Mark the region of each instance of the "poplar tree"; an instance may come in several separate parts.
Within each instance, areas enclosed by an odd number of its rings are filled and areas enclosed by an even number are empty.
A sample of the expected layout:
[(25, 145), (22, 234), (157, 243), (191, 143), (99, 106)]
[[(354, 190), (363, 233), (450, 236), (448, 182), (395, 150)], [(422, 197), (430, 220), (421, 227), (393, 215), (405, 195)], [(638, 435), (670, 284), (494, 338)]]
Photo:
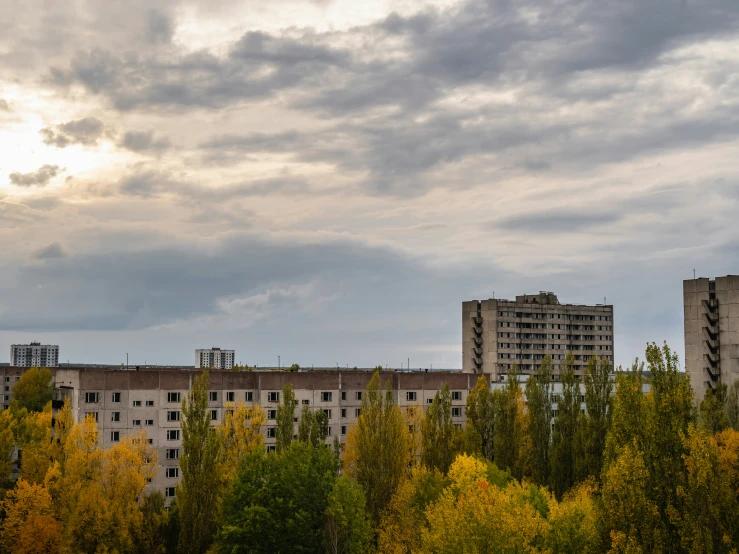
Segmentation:
[(497, 397), (499, 401), (496, 406), (495, 417), (494, 437), (495, 463), (502, 469), (508, 469), (515, 477), (520, 478), (522, 470), (520, 456), (520, 447), (525, 430), (521, 423), (522, 395), (518, 379), (518, 369), (515, 363), (508, 374), (505, 387), (501, 390), (496, 390), (493, 394), (493, 398)]
[(589, 476), (599, 478), (602, 469), (607, 435), (611, 425), (613, 402), (613, 384), (610, 378), (612, 366), (608, 360), (598, 360), (593, 356), (589, 361), (584, 375), (586, 414), (581, 419), (583, 423), (581, 431), (583, 438), (583, 445), (581, 459), (582, 469), (579, 480), (583, 480)]
[(485, 376), (480, 376), (475, 386), (469, 393), (465, 410), (466, 418), (466, 426), (465, 435), (466, 449), (471, 453), (479, 453), (489, 460), (494, 460), (494, 427), (495, 411), (492, 392)]
[(575, 444), (578, 432), (578, 425), (580, 413), (580, 392), (578, 384), (575, 379), (574, 364), (574, 356), (569, 352), (561, 369), (562, 394), (557, 403), (557, 414), (554, 421), (554, 428), (552, 437), (550, 485), (555, 495), (559, 498), (574, 484)]
[(292, 440), (294, 432), (294, 426), (295, 410), (297, 403), (293, 389), (292, 384), (289, 383), (283, 387), (282, 396), (282, 402), (277, 406), (275, 435), (276, 439), (276, 451), (280, 452), (286, 449), (290, 444)]
[(181, 480), (177, 486), (176, 495), (181, 526), (178, 547), (179, 554), (201, 554), (207, 551), (212, 543), (217, 527), (220, 481), (218, 473), (219, 442), (216, 432), (210, 428), (210, 412), (208, 405), (209, 375), (207, 371), (194, 378), (193, 384), (182, 403), (182, 413), (181, 424), (183, 452), (180, 461)]
[(325, 440), (328, 435), (328, 418), (326, 414), (323, 410), (311, 410), (308, 405), (304, 405), (301, 411), (301, 415), (298, 428), (298, 440), (310, 444), (315, 447), (321, 445), (325, 445)]
[(530, 376), (526, 383), (525, 388), (529, 421), (529, 433), (531, 441), (530, 460), (527, 464), (534, 482), (541, 485), (549, 483), (549, 456), (551, 437), (552, 404), (551, 397), (552, 360), (550, 356), (546, 354), (535, 376)]
[(718, 383), (714, 389), (707, 390), (704, 398), (699, 407), (700, 413), (700, 422), (702, 427), (714, 434), (724, 429), (729, 426), (729, 422), (725, 408), (727, 398), (728, 386), (724, 383)]
[(436, 469), (446, 474), (455, 458), (461, 446), (461, 431), (456, 428), (452, 421), (452, 407), (451, 394), (447, 383), (442, 390), (437, 391), (432, 405), (427, 408), (426, 414), (421, 423), (422, 437), (422, 445), (421, 462), (429, 469)]
[(739, 380), (735, 380), (728, 389), (726, 402), (725, 407), (728, 425), (735, 430), (739, 431)]

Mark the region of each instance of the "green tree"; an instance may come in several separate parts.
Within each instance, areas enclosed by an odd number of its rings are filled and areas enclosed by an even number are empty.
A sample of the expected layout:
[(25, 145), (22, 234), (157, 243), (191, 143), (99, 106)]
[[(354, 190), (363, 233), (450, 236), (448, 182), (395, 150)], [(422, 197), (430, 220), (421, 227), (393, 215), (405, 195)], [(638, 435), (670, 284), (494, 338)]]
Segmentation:
[(325, 444), (325, 440), (328, 435), (328, 418), (326, 414), (323, 410), (311, 410), (308, 405), (303, 405), (298, 427), (298, 440), (312, 445), (315, 447)]
[(25, 408), (30, 412), (41, 412), (48, 402), (52, 401), (54, 386), (51, 371), (47, 368), (31, 368), (25, 372), (15, 384), (13, 388), (13, 398), (12, 405), (13, 409), (18, 409)]
[(353, 479), (343, 476), (336, 480), (328, 499), (324, 532), (324, 538), (326, 550), (329, 554), (362, 554), (370, 551), (373, 537), (373, 530), (368, 516), (366, 512), (366, 500), (363, 489)]
[(177, 487), (176, 493), (180, 524), (180, 531), (178, 547), (179, 554), (201, 554), (207, 551), (212, 543), (216, 530), (219, 507), (220, 478), (217, 471), (219, 452), (218, 434), (210, 428), (210, 412), (208, 405), (209, 375), (207, 371), (194, 378), (192, 387), (183, 401), (181, 425), (183, 453), (180, 462), (181, 479)]
[(642, 453), (645, 446), (645, 423), (648, 417), (645, 397), (642, 391), (644, 382), (643, 375), (644, 363), (637, 360), (633, 363), (630, 371), (619, 371), (616, 375), (616, 384), (613, 402), (613, 414), (611, 426), (606, 438), (606, 446), (603, 464), (607, 465), (616, 459), (621, 448), (628, 445), (635, 445)]
[(323, 543), (324, 521), (329, 499), (336, 478), (333, 454), (329, 448), (316, 448), (300, 441), (295, 441), (282, 451), (262, 456), (255, 453), (248, 455), (242, 463), (231, 491), (225, 498), (222, 522), (217, 540), (218, 551), (224, 554), (266, 554), (311, 553), (319, 552)]
[(507, 377), (505, 388), (494, 391), (493, 398), (497, 397), (498, 401), (493, 401), (495, 408), (494, 443), (494, 459), (497, 466), (502, 469), (508, 469), (516, 477), (520, 479), (522, 475), (523, 461), (521, 446), (524, 436), (527, 431), (522, 421), (523, 409), (523, 399), (519, 381), (517, 365), (514, 364)]
[(475, 386), (469, 393), (465, 410), (467, 423), (465, 433), (466, 437), (465, 441), (467, 450), (471, 453), (479, 453), (489, 460), (494, 459), (494, 434), (495, 408), (492, 394), (487, 379), (480, 375)]
[(584, 376), (586, 414), (581, 417), (581, 428), (582, 444), (579, 476), (578, 480), (583, 481), (588, 477), (599, 478), (602, 470), (607, 436), (611, 423), (613, 404), (613, 384), (611, 378), (611, 363), (607, 360), (598, 360), (593, 356), (589, 361)]
[(362, 397), (360, 416), (348, 433), (344, 454), (344, 469), (346, 474), (355, 478), (364, 490), (367, 498), (367, 509), (375, 526), (379, 521), (381, 513), (387, 506), (395, 491), (406, 476), (410, 462), (409, 434), (407, 426), (399, 407), (395, 404), (389, 385), (383, 391), (379, 372), (375, 372)]
[(534, 482), (540, 485), (549, 484), (549, 452), (551, 440), (551, 427), (552, 413), (551, 390), (552, 366), (551, 357), (546, 354), (535, 376), (530, 376), (526, 383), (525, 388), (529, 421), (529, 435), (531, 439), (530, 459), (527, 464)]
[(168, 515), (165, 509), (165, 499), (161, 492), (155, 491), (144, 497), (141, 503), (142, 520), (142, 524), (137, 541), (136, 550), (136, 554), (161, 554), (165, 552), (165, 533), (168, 523)]
[(447, 383), (442, 390), (437, 391), (432, 405), (427, 408), (426, 414), (421, 423), (422, 443), (421, 463), (430, 469), (437, 469), (445, 474), (453, 462), (461, 446), (462, 432), (455, 427), (452, 418), (452, 405), (451, 394)]
[(294, 426), (295, 410), (297, 403), (293, 389), (292, 384), (289, 383), (283, 387), (282, 396), (282, 402), (277, 406), (275, 435), (276, 439), (276, 449), (278, 452), (287, 448), (290, 444), (292, 440), (294, 432)]
[(729, 426), (735, 430), (739, 431), (739, 380), (735, 380), (728, 389), (725, 407), (727, 419)]
[(704, 398), (700, 405), (700, 425), (714, 434), (726, 428), (730, 425), (725, 406), (727, 401), (728, 387), (723, 383), (719, 383), (712, 389), (707, 390)]
[(12, 414), (9, 410), (0, 411), (0, 486), (2, 488), (11, 473), (14, 449), (16, 444), (14, 435), (17, 423)]
[(561, 370), (562, 394), (557, 401), (557, 414), (554, 421), (554, 428), (552, 437), (550, 485), (557, 498), (561, 498), (564, 493), (574, 485), (575, 446), (580, 418), (580, 388), (575, 378), (574, 365), (574, 358), (572, 353), (568, 353)]

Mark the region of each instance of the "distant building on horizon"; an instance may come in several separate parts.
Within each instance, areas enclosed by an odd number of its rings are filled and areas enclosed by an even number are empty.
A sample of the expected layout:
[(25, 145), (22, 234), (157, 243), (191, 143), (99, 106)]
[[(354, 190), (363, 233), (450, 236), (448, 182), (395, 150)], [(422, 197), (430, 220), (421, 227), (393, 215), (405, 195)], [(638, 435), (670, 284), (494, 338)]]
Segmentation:
[(43, 345), (38, 342), (32, 342), (28, 344), (12, 344), (10, 347), (10, 366), (21, 367), (58, 367), (59, 349), (59, 345)]
[(683, 280), (684, 310), (685, 359), (685, 370), (690, 376), (691, 383), (697, 401), (702, 401), (707, 390), (712, 389), (720, 382), (730, 386), (739, 378), (739, 275), (729, 275), (722, 277)]
[(234, 364), (235, 350), (223, 350), (216, 347), (209, 349), (197, 349), (195, 352), (195, 369), (208, 368), (231, 370)]
[(558, 375), (566, 354), (571, 351), (575, 359), (575, 371), (580, 376), (592, 356), (614, 362), (613, 305), (602, 305), (560, 304), (555, 293), (543, 291), (538, 294), (517, 296), (515, 301), (491, 299), (479, 301), (475, 300), (462, 303), (462, 334), (463, 372), (489, 374), (493, 376), (492, 380), (496, 381), (516, 364), (521, 374), (532, 374), (539, 368), (544, 357), (548, 354), (552, 357), (554, 375)]

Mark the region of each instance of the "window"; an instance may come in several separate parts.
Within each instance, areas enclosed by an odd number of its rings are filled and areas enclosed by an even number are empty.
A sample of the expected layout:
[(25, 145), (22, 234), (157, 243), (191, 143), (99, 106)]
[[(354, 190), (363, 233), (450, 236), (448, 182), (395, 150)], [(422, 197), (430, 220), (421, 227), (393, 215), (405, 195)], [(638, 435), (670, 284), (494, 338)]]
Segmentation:
[(133, 401), (133, 407), (141, 407), (142, 403), (140, 400), (137, 400)]
[(355, 393), (355, 399), (361, 401), (362, 399), (362, 394), (364, 394), (360, 391), (359, 391)]
[(429, 405), (433, 404), (433, 398), (427, 398), (426, 400), (426, 404)]
[(97, 423), (98, 419), (98, 412), (86, 412), (85, 414), (85, 418), (86, 417), (92, 416)]
[(179, 476), (179, 468), (177, 467), (168, 467), (165, 472), (166, 478), (178, 478)]
[(271, 428), (267, 428), (267, 435), (266, 433), (267, 438), (274, 438), (275, 436), (275, 428), (273, 427), (269, 427)]
[(406, 400), (409, 401), (416, 401), (417, 397), (417, 393), (414, 391), (408, 391), (410, 392), (406, 392)]
[(267, 453), (271, 453), (276, 452), (276, 446), (274, 445), (270, 445), (269, 447), (268, 445), (266, 449)]
[(274, 392), (268, 392), (268, 402), (279, 402), (279, 392), (278, 392), (272, 391)]
[(217, 402), (218, 400), (218, 392), (216, 391), (210, 391), (209, 396), (209, 401), (212, 402)]
[(111, 431), (111, 436), (110, 434), (111, 439), (109, 439), (113, 442), (119, 442), (120, 438), (120, 432), (118, 431)]
[(146, 407), (154, 407), (154, 401), (152, 400), (147, 400), (146, 403)]
[(303, 405), (310, 405), (310, 400), (306, 399), (303, 399), (302, 402)]
[(170, 498), (175, 497), (175, 487), (166, 487), (165, 490), (165, 497), (166, 497)]
[(346, 435), (347, 427), (345, 426), (341, 426), (341, 433), (342, 435)]
[(168, 411), (167, 414), (167, 421), (180, 421), (180, 412), (178, 411)]
[(245, 400), (248, 402), (253, 402), (253, 392), (251, 391), (247, 391), (245, 394)]
[(120, 422), (120, 412), (112, 412), (111, 415), (111, 421), (114, 422)]
[(331, 402), (332, 400), (332, 392), (321, 392), (321, 402)]
[(152, 419), (147, 419), (149, 420), (145, 420), (145, 425), (148, 426), (153, 426), (153, 422), (154, 423)]
[(181, 396), (179, 392), (168, 392), (168, 394), (167, 398), (169, 403), (180, 402), (181, 400)]
[(149, 438), (148, 440), (147, 438), (147, 441), (149, 445), (153, 444), (153, 439)]
[(460, 391), (452, 391), (452, 400), (454, 401), (458, 401), (462, 400), (462, 392)]
[(95, 392), (86, 392), (85, 395), (85, 402), (88, 403), (97, 403), (99, 400), (99, 393)]
[(121, 400), (121, 393), (119, 392), (113, 392), (112, 395), (112, 402), (115, 403), (119, 403)]
[(360, 408), (356, 408), (355, 411), (355, 417), (357, 417), (357, 419), (360, 415)]
[(227, 402), (234, 402), (235, 400), (235, 392), (227, 392), (226, 394), (226, 398)]
[(461, 417), (461, 408), (459, 407), (452, 407), (452, 417)]
[(211, 410), (210, 415), (211, 422), (212, 421), (214, 421), (218, 419), (218, 414), (217, 410)]
[(276, 418), (276, 414), (277, 410), (275, 409), (270, 409), (268, 410), (267, 411), (267, 419), (270, 420), (275, 420)]
[(343, 391), (341, 393), (341, 400), (344, 401), (346, 400), (346, 393), (347, 392)]
[(329, 420), (332, 418), (332, 410), (330, 409), (324, 409), (323, 411), (326, 415)]
[(133, 426), (141, 426), (141, 420), (133, 420), (132, 423)]
[(166, 450), (166, 459), (179, 459), (179, 449), (177, 448), (170, 448)]
[(329, 425), (328, 430), (328, 436), (332, 436), (332, 429)]
[(167, 430), (167, 440), (179, 440), (180, 438), (180, 430), (178, 429), (176, 430)]
[(460, 423), (455, 423), (453, 424), (455, 428), (461, 430), (462, 428), (462, 424)]
[(346, 417), (346, 408), (342, 408), (341, 411), (341, 417), (344, 418)]

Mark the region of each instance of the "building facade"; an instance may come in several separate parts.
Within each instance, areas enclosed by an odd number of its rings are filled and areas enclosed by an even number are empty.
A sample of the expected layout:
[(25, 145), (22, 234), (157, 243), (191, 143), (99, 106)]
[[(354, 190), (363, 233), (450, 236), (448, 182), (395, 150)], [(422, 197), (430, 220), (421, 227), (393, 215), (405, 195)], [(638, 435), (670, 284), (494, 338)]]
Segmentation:
[(698, 401), (703, 399), (707, 390), (712, 389), (719, 383), (724, 383), (730, 386), (739, 378), (739, 276), (731, 275), (714, 279), (702, 278), (683, 281), (684, 309), (685, 356), (685, 371), (690, 375), (691, 383)]
[(32, 342), (29, 344), (14, 344), (10, 346), (10, 365), (21, 367), (58, 367), (59, 363), (59, 345), (43, 345), (38, 342)]
[(223, 369), (228, 370), (232, 369), (234, 364), (235, 352), (234, 350), (223, 350), (216, 347), (209, 349), (199, 349), (195, 351), (195, 369), (204, 368)]
[[(182, 436), (180, 426), (182, 403), (196, 376), (200, 374), (199, 370), (145, 369), (134, 371), (83, 368), (60, 368), (53, 371), (55, 383), (54, 408), (60, 408), (65, 398), (69, 399), (75, 420), (80, 422), (87, 416), (93, 416), (98, 424), (102, 446), (107, 448), (120, 441), (125, 435), (145, 429), (150, 445), (158, 452), (158, 471), (150, 486), (171, 499), (180, 476), (179, 459), (182, 454)], [(356, 421), (360, 413), (362, 396), (373, 373), (362, 371), (313, 371), (297, 372), (275, 371), (215, 371), (209, 373), (210, 393), (209, 406), (212, 425), (220, 425), (229, 406), (242, 402), (247, 405), (259, 404), (265, 411), (267, 418), (263, 429), (267, 451), (275, 449), (276, 410), (282, 399), (282, 390), (288, 383), (292, 384), (297, 402), (295, 428), (297, 434), (298, 418), (303, 406), (325, 411), (328, 417), (329, 428), (328, 444), (337, 436), (343, 444), (350, 425)], [(448, 384), (452, 394), (452, 420), (461, 428), (465, 423), (465, 407), (469, 391), (475, 386), (477, 376), (459, 373), (429, 372), (393, 373), (382, 373), (383, 381), (390, 387), (397, 403), (403, 409), (429, 406), (438, 390)], [(0, 374), (7, 385), (11, 385), (23, 374), (24, 368), (0, 367)]]
[(613, 305), (590, 305), (560, 304), (556, 295), (550, 292), (541, 292), (535, 295), (517, 296), (515, 301), (491, 299), (467, 301), (462, 303), (462, 330), (463, 372), (489, 374), (495, 382), (510, 370), (513, 364), (518, 364), (519, 372), (525, 375), (535, 372), (540, 366), (545, 355), (551, 355), (555, 375), (559, 374), (560, 366), (569, 351), (574, 355), (576, 373), (580, 375), (592, 356), (614, 362)]

